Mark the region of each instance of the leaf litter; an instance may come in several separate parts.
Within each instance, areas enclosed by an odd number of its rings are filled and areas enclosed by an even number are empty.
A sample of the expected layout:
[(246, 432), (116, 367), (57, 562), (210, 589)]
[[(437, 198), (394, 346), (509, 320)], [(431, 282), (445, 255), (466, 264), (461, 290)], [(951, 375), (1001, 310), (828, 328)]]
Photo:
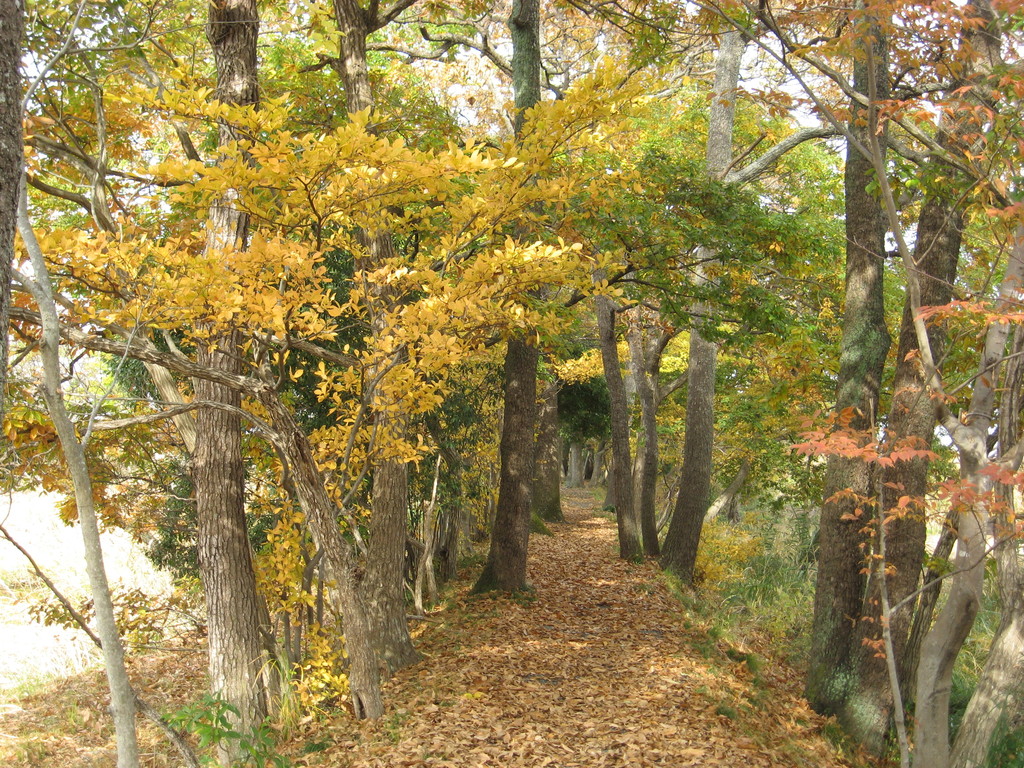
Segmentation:
[[(471, 573), (458, 582), (446, 603), (417, 625), (417, 646), (425, 659), (386, 682), (387, 712), (379, 721), (357, 723), (344, 713), (306, 719), (283, 735), (279, 747), (295, 766), (334, 768), (396, 768), (418, 766), (465, 768), (513, 767), (520, 768), (687, 768), (691, 766), (759, 768), (847, 768), (851, 765), (821, 733), (826, 721), (811, 711), (800, 695), (800, 678), (795, 672), (769, 659), (756, 672), (720, 639), (708, 654), (708, 635), (668, 591), (654, 563), (631, 564), (618, 559), (614, 522), (598, 514), (589, 490), (562, 493), (567, 523), (549, 524), (555, 536), (531, 536), (528, 576), (532, 591), (518, 596), (471, 596)], [(19, 699), (0, 712), (0, 762), (12, 768), (114, 766), (115, 758), (102, 673), (96, 671), (76, 676)], [(134, 680), (152, 682), (147, 691), (157, 707), (170, 712), (199, 697), (204, 679), (205, 654), (153, 653), (133, 661)], [(146, 768), (179, 765), (179, 760), (147, 725), (140, 725)]]

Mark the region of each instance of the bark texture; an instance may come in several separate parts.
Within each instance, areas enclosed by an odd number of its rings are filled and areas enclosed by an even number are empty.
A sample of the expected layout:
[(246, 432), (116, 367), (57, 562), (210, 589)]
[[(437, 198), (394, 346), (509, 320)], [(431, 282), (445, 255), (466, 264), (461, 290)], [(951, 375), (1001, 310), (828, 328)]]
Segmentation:
[[(688, 386), (683, 464), (680, 490), (662, 549), (661, 566), (688, 584), (693, 583), (698, 544), (709, 501), (713, 460), (715, 377), (717, 346), (703, 337), (700, 329), (695, 326), (690, 331)], [(714, 94), (710, 112), (709, 130), (706, 151), (706, 173), (713, 178), (720, 178), (726, 173), (731, 161), (736, 92), (745, 40), (739, 32), (730, 32), (722, 35), (716, 66)], [(701, 264), (714, 256), (710, 251), (701, 247), (697, 255)], [(704, 276), (698, 271), (698, 281)]]
[(369, 550), (364, 581), (370, 618), (373, 624), (376, 650), (387, 670), (391, 673), (417, 662), (421, 657), (413, 646), (408, 627), (405, 599), (405, 545), (407, 533), (408, 487), (408, 469), (405, 463), (391, 458), (379, 465), (374, 472)]
[[(535, 461), (534, 434), (537, 410), (537, 385), (538, 351), (520, 335), (508, 340), (504, 370), (504, 411), (499, 451), (501, 464), (498, 500), (487, 563), (474, 588), (477, 592), (490, 590), (515, 591), (526, 588), (526, 563)], [(514, 98), (516, 111), (514, 124), (516, 135), (520, 137), (524, 128), (525, 112), (540, 100), (540, 0), (514, 0), (508, 23), (513, 45), (512, 61)]]
[[(205, 407), (198, 413), (196, 449), (192, 464), (197, 511), (197, 554), (207, 607), (210, 691), (239, 709), (239, 726), (244, 732), (254, 730), (269, 713), (269, 701), (266, 674), (270, 660), (264, 648), (262, 632), (266, 629), (267, 619), (262, 601), (257, 591), (246, 522), (240, 420), (236, 414)], [(199, 364), (237, 372), (237, 344), (233, 334), (223, 338), (218, 349), (200, 349), (197, 356)], [(241, 407), (241, 399), (238, 391), (199, 379), (194, 386), (199, 399)], [(226, 763), (236, 760), (242, 755), (228, 752), (223, 756)]]
[[(936, 768), (946, 768), (950, 765), (949, 722), (949, 701), (955, 660), (972, 627), (982, 600), (987, 543), (986, 534), (992, 511), (983, 498), (979, 501), (965, 502), (956, 509), (957, 547), (947, 600), (922, 644), (917, 680), (914, 764)], [(997, 323), (987, 328), (982, 355), (968, 410), (959, 419), (949, 416), (942, 421), (955, 445), (960, 458), (961, 480), (983, 494), (992, 488), (992, 476), (987, 471), (993, 464), (988, 455), (988, 436), (992, 426), (997, 384), (1009, 333), (1009, 324)], [(999, 309), (1017, 306), (1020, 286), (1024, 283), (1024, 226), (1018, 226), (1000, 289)]]
[(18, 198), (18, 227), (32, 263), (34, 279), (29, 282), (29, 288), (39, 307), (42, 328), (40, 351), (43, 363), (43, 395), (69, 469), (73, 484), (97, 629), (102, 648), (105, 672), (111, 697), (111, 710), (114, 721), (118, 768), (139, 768), (139, 755), (135, 719), (136, 711), (135, 698), (125, 666), (124, 651), (116, 624), (114, 610), (102, 555), (98, 518), (94, 505), (93, 487), (85, 450), (66, 409), (61, 385), (62, 377), (59, 354), (60, 330), (56, 305), (43, 254), (32, 228), (28, 215), (27, 197), (23, 187)]
[(276, 442), (288, 465), (294, 494), (304, 514), (318, 550), (323, 552), (331, 582), (332, 603), (340, 609), (349, 663), (348, 675), (351, 701), (356, 718), (377, 718), (383, 714), (379, 669), (374, 631), (364, 598), (359, 588), (355, 555), (338, 522), (338, 511), (327, 494), (307, 437), (276, 393), (268, 387), (257, 394), (277, 432)]
[(566, 471), (566, 487), (571, 488), (577, 488), (583, 486), (584, 476), (584, 468), (583, 445), (578, 442), (572, 442), (569, 446), (566, 462), (567, 466)]
[(608, 487), (608, 501), (614, 504), (618, 530), (619, 556), (624, 559), (633, 560), (641, 558), (643, 553), (642, 530), (634, 501), (630, 441), (630, 422), (627, 395), (621, 371), (615, 330), (616, 306), (608, 297), (598, 296), (595, 300), (602, 362), (609, 393), (611, 432), (611, 468)]
[(19, 67), (24, 20), (21, 0), (0, 0), (0, 421), (3, 420), (6, 395), (9, 313), (11, 290), (11, 269), (14, 253), (14, 236), (17, 225), (18, 198), (23, 166), (23, 152), (21, 86)]
[(477, 592), (496, 590), (511, 592), (526, 589), (526, 566), (534, 466), (534, 425), (536, 418), (536, 375), (539, 356), (537, 349), (517, 338), (509, 339), (505, 360), (503, 426), (499, 449), (501, 465), (497, 508), (493, 525), (488, 560), (473, 590)]
[(535, 477), (532, 502), (534, 511), (542, 520), (554, 522), (564, 521), (561, 505), (560, 487), (561, 481), (561, 446), (558, 415), (558, 380), (552, 380), (545, 385), (540, 401), (537, 424)]
[(658, 467), (657, 394), (658, 374), (660, 367), (661, 354), (668, 339), (667, 334), (654, 332), (647, 322), (647, 313), (641, 308), (627, 335), (630, 352), (630, 362), (638, 399), (641, 407), (641, 428), (634, 468), (634, 498), (641, 527), (644, 551), (647, 556), (657, 556), (660, 552), (657, 524), (656, 498)]
[[(880, 755), (885, 751), (893, 709), (893, 695), (884, 658), (879, 657), (876, 650), (882, 624), (879, 585), (872, 580), (852, 646), (854, 678), (849, 698), (842, 704), (839, 719), (848, 733), (873, 755)], [(895, 518), (886, 528), (886, 563), (892, 569), (886, 584), (890, 604), (898, 604), (918, 589), (926, 542), (926, 521), (923, 503), (927, 486), (929, 462), (923, 458), (897, 463), (882, 470), (879, 490), (881, 511), (895, 509), (901, 495), (918, 500), (902, 517)], [(963, 225), (963, 210), (944, 199), (932, 195), (921, 207), (915, 256), (923, 306), (940, 306), (950, 302), (959, 258)], [(926, 388), (913, 319), (913, 310), (908, 296), (904, 306), (896, 358), (893, 398), (887, 422), (887, 443), (914, 439), (920, 448), (932, 445), (936, 423), (935, 407)], [(913, 601), (895, 612), (888, 620), (897, 667), (903, 668), (913, 615)], [(928, 333), (934, 355), (941, 357), (945, 337), (941, 326), (931, 325)]]
[[(815, 595), (810, 658), (806, 691), (811, 706), (821, 714), (841, 714), (856, 681), (854, 661), (859, 650), (857, 622), (862, 612), (866, 586), (865, 567), (865, 526), (870, 525), (874, 480), (870, 466), (859, 459), (828, 458), (819, 532), (819, 562)], [(881, 379), (891, 340), (884, 319), (883, 288), (886, 222), (880, 200), (871, 190), (875, 178), (871, 159), (848, 142), (845, 176), (846, 233), (847, 237), (845, 299), (835, 413), (846, 420), (848, 429), (861, 432), (864, 442), (872, 440), (871, 430), (876, 423)], [(884, 41), (873, 29), (862, 36), (866, 46), (875, 43), (871, 58), (876, 70), (869, 73), (864, 56), (854, 66), (854, 88), (867, 96), (873, 83), (877, 89), (887, 82)], [(868, 144), (867, 125), (875, 125), (866, 111), (855, 104), (849, 131), (861, 144)], [(835, 497), (841, 491), (852, 491), (861, 501), (845, 496)], [(884, 93), (874, 93), (873, 98), (884, 98)], [(851, 729), (849, 717), (843, 725)]]
[[(235, 725), (242, 733), (254, 730), (268, 714), (269, 696), (266, 676), (271, 664), (261, 635), (268, 619), (257, 591), (245, 518), (245, 496), (240, 417), (223, 410), (204, 407), (197, 415), (192, 471), (198, 523), (197, 550), (207, 607), (210, 691), (239, 710)], [(227, 0), (209, 5), (207, 35), (212, 47), (217, 71), (216, 99), (226, 104), (252, 106), (258, 103), (257, 60), (258, 17), (255, 0)], [(207, 249), (230, 259), (232, 251), (245, 249), (248, 237), (248, 217), (236, 207), (237, 192), (229, 190), (211, 206), (207, 228)], [(197, 351), (197, 364), (230, 374), (241, 373), (240, 341), (236, 333), (225, 333)], [(242, 403), (237, 390), (205, 380), (194, 382), (197, 398), (238, 408)], [(229, 764), (242, 757), (237, 741), (223, 742), (218, 755), (223, 764)], [(238, 139), (231, 125), (220, 123), (219, 142), (222, 146)]]
[[(363, 587), (367, 592), (367, 605), (378, 655), (389, 673), (419, 661), (420, 656), (413, 646), (406, 617), (404, 578), (405, 547), (408, 530), (408, 467), (402, 462), (388, 458), (374, 467), (369, 546)], [(366, 9), (355, 0), (334, 0), (334, 11), (340, 35), (339, 72), (346, 92), (347, 112), (353, 113), (372, 109), (374, 103), (367, 58), (367, 36), (388, 22), (379, 15), (380, 7), (375, 3)], [(390, 232), (374, 233), (362, 233), (367, 255), (356, 258), (356, 269), (361, 271), (379, 268), (383, 262), (396, 254)], [(379, 304), (371, 330), (372, 335), (383, 331), (383, 310), (395, 300), (390, 290), (382, 287), (364, 298), (371, 304)], [(400, 439), (405, 433), (405, 423), (381, 407), (375, 416), (379, 433)], [(382, 404), (379, 392), (369, 393), (371, 402), (378, 406)], [(375, 380), (376, 372), (370, 371), (366, 380)]]

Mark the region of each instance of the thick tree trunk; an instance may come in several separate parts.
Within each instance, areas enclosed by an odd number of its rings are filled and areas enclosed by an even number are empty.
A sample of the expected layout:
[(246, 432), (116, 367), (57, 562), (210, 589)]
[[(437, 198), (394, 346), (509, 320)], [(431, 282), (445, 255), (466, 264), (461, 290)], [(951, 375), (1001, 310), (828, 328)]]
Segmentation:
[(501, 465), (497, 508), (493, 525), (488, 560), (474, 588), (475, 593), (497, 590), (511, 592), (526, 589), (526, 566), (534, 466), (534, 426), (536, 418), (536, 377), (539, 354), (536, 348), (517, 338), (509, 339), (505, 360), (504, 419), (499, 449)]
[(421, 657), (413, 646), (409, 633), (404, 593), (405, 543), (407, 535), (408, 483), (407, 465), (392, 458), (375, 467), (373, 482), (369, 550), (363, 583), (366, 590), (368, 613), (374, 629), (375, 646), (382, 661), (390, 673), (417, 662)]
[(23, 151), (20, 63), (21, 55), (21, 41), (24, 23), (23, 10), (20, 0), (0, 0), (0, 422), (3, 421), (6, 390), (9, 314), (11, 290), (11, 270), (14, 254), (14, 236), (17, 225), (18, 198), (24, 160)]
[[(270, 662), (261, 633), (268, 620), (257, 591), (245, 518), (245, 499), (240, 417), (222, 410), (205, 408), (198, 412), (192, 470), (198, 522), (197, 549), (207, 608), (210, 691), (239, 710), (234, 726), (244, 733), (253, 731), (268, 714), (269, 696), (266, 685)], [(210, 5), (207, 31), (217, 68), (216, 99), (228, 105), (255, 105), (258, 101), (256, 48), (259, 24), (255, 0), (233, 0)], [(207, 229), (207, 249), (230, 259), (233, 250), (246, 248), (249, 218), (233, 205), (238, 194), (229, 189), (211, 208)], [(238, 336), (229, 333), (211, 340), (208, 347), (199, 348), (198, 364), (237, 375), (241, 369)], [(208, 381), (195, 381), (196, 397), (238, 409), (241, 403), (239, 392)], [(219, 746), (220, 761), (226, 765), (241, 757), (237, 741), (226, 741)], [(219, 141), (223, 146), (238, 139), (231, 126), (221, 123)]]
[[(854, 660), (859, 652), (857, 623), (861, 616), (866, 588), (864, 530), (870, 523), (870, 507), (847, 496), (835, 497), (840, 491), (851, 491), (863, 500), (874, 497), (873, 472), (868, 464), (856, 458), (830, 457), (827, 466), (819, 533), (819, 564), (815, 595), (810, 658), (806, 692), (811, 706), (823, 715), (843, 712), (856, 677)], [(874, 438), (870, 432), (876, 423), (880, 384), (890, 341), (884, 318), (883, 285), (886, 223), (880, 202), (873, 190), (875, 176), (871, 160), (849, 144), (845, 174), (847, 244), (845, 296), (836, 414), (848, 418), (850, 430), (861, 431), (866, 443)], [(854, 65), (855, 88), (866, 95), (872, 80), (881, 88), (887, 81), (884, 44), (878, 35), (873, 60), (878, 68), (871, 78), (863, 60)], [(866, 144), (867, 120), (852, 120), (850, 132)], [(844, 727), (859, 728), (848, 720)], [(855, 106), (858, 116), (863, 118), (863, 110)], [(857, 509), (864, 509), (864, 517), (858, 517)]]
[(561, 504), (560, 488), (561, 480), (561, 446), (558, 415), (558, 380), (551, 380), (544, 388), (538, 415), (535, 476), (532, 502), (534, 511), (543, 521), (560, 522), (564, 520)]
[[(703, 337), (695, 325), (691, 330), (685, 438), (681, 488), (665, 540), (661, 560), (662, 567), (673, 573), (685, 583), (692, 583), (700, 536), (709, 500), (713, 459), (715, 378), (717, 346)], [(717, 59), (714, 92), (711, 108), (706, 153), (706, 172), (712, 178), (720, 178), (725, 174), (732, 159), (732, 142), (736, 93), (745, 41), (741, 32), (730, 32), (722, 35)], [(714, 256), (708, 249), (701, 248), (698, 255), (701, 262)], [(698, 271), (698, 280), (704, 276)]]
[(689, 350), (689, 377), (686, 419), (686, 433), (680, 489), (662, 549), (661, 564), (664, 569), (673, 573), (685, 584), (692, 584), (700, 537), (709, 502), (714, 434), (714, 382), (717, 352), (716, 346), (702, 338), (697, 330), (692, 329)]
[(634, 470), (634, 501), (640, 521), (645, 554), (654, 557), (660, 552), (657, 524), (656, 498), (658, 466), (658, 444), (656, 392), (663, 346), (660, 342), (663, 334), (653, 334), (641, 315), (631, 326), (627, 335), (632, 372), (641, 409), (641, 430)]
[(125, 668), (124, 651), (116, 624), (114, 610), (104, 565), (91, 479), (85, 449), (67, 412), (61, 386), (62, 378), (59, 355), (60, 331), (56, 305), (43, 254), (28, 218), (27, 196), (22, 186), (17, 209), (18, 227), (31, 261), (34, 277), (28, 286), (39, 306), (42, 328), (40, 348), (43, 364), (43, 395), (71, 475), (79, 521), (82, 532), (87, 574), (89, 580), (98, 634), (102, 647), (104, 666), (111, 697), (110, 706), (114, 721), (118, 768), (139, 768), (139, 756), (135, 719), (135, 697)]
[[(387, 460), (375, 465), (371, 506), (370, 537), (363, 589), (367, 590), (369, 618), (373, 625), (376, 648), (388, 671), (392, 672), (416, 662), (420, 657), (413, 646), (406, 617), (404, 578), (405, 545), (408, 531), (408, 470), (403, 462)], [(334, 0), (334, 9), (340, 36), (340, 73), (344, 86), (349, 114), (371, 109), (374, 103), (367, 58), (367, 36), (384, 24), (375, 16), (379, 9), (376, 4), (367, 10), (354, 0)], [(356, 270), (373, 270), (396, 254), (390, 232), (363, 235), (368, 255), (357, 260)], [(379, 434), (401, 437), (405, 430), (404, 423), (399, 423), (385, 409), (376, 414)], [(374, 316), (380, 318), (384, 308), (394, 300), (388, 289), (382, 288), (365, 300), (381, 304)], [(370, 329), (375, 335), (383, 332), (380, 320)], [(380, 404), (380, 393), (371, 393), (374, 404)], [(372, 371), (366, 379), (373, 380)]]
[(613, 502), (616, 516), (620, 557), (630, 560), (641, 558), (643, 553), (641, 525), (633, 499), (632, 462), (630, 453), (630, 425), (626, 391), (620, 368), (615, 329), (616, 306), (605, 296), (597, 296), (595, 301), (602, 361), (609, 394), (610, 409), (612, 466), (609, 478), (607, 502)]
[[(267, 715), (269, 704), (265, 676), (269, 663), (261, 634), (266, 628), (266, 616), (257, 590), (245, 517), (244, 472), (241, 456), (241, 425), (236, 414), (204, 407), (198, 414), (196, 450), (192, 462), (198, 522), (196, 546), (207, 608), (210, 691), (239, 709), (239, 726), (244, 733), (254, 730)], [(199, 349), (198, 364), (237, 373), (237, 342), (232, 336), (223, 338), (220, 350)], [(199, 379), (194, 385), (197, 398), (241, 408), (241, 398), (236, 391)], [(229, 753), (222, 756), (225, 763), (238, 759), (241, 754)]]
[[(893, 694), (885, 659), (876, 653), (882, 625), (878, 584), (872, 584), (863, 608), (863, 617), (852, 645), (854, 677), (850, 694), (840, 710), (839, 719), (849, 734), (869, 752), (879, 757), (885, 751), (893, 710)], [(925, 458), (896, 463), (882, 470), (880, 493), (882, 512), (896, 509), (899, 497), (908, 496), (918, 501), (886, 526), (886, 564), (889, 571), (887, 591), (890, 604), (898, 604), (918, 589), (926, 542), (925, 500), (929, 463)], [(919, 219), (915, 256), (923, 306), (942, 306), (951, 300), (962, 238), (963, 210), (933, 196), (924, 203)], [(926, 390), (909, 298), (905, 302), (897, 352), (893, 394), (887, 426), (887, 442), (915, 438), (923, 447), (932, 444), (936, 423), (935, 408)], [(913, 615), (913, 601), (890, 616), (889, 629), (898, 669), (903, 667)], [(934, 354), (941, 358), (944, 336), (941, 326), (931, 326), (928, 332)]]
[[(504, 370), (504, 389), (505, 397), (500, 445), (501, 469), (498, 500), (487, 563), (473, 590), (478, 592), (491, 590), (516, 591), (526, 588), (526, 565), (535, 460), (534, 432), (537, 412), (536, 393), (539, 352), (520, 335), (508, 340)], [(512, 74), (515, 108), (514, 128), (517, 136), (522, 134), (526, 111), (540, 100), (540, 0), (514, 0), (508, 24), (512, 40)]]

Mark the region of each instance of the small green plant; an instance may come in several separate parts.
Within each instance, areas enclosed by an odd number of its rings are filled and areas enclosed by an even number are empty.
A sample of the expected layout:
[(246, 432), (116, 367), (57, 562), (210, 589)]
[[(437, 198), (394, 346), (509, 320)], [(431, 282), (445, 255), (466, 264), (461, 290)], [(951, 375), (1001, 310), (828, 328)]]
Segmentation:
[(738, 720), (740, 715), (738, 710), (729, 704), (723, 702), (717, 705), (714, 712), (731, 720)]
[[(290, 761), (275, 752), (273, 732), (267, 725), (261, 725), (250, 733), (241, 733), (233, 723), (240, 716), (237, 708), (217, 697), (207, 694), (197, 702), (173, 714), (169, 719), (173, 725), (195, 735), (201, 750), (212, 747), (225, 748), (242, 756), (233, 764), (238, 768), (253, 766), (257, 768), (290, 768)], [(205, 765), (216, 765), (216, 760), (211, 756), (203, 756)]]

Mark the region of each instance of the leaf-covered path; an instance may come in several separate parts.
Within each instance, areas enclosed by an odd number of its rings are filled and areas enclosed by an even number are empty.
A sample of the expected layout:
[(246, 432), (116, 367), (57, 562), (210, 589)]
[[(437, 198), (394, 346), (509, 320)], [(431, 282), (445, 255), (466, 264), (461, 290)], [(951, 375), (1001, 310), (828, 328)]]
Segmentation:
[(426, 661), (394, 678), (388, 689), (389, 714), (379, 723), (364, 725), (353, 734), (350, 723), (308, 745), (300, 761), (311, 766), (536, 766), (595, 768), (602, 766), (744, 766), (847, 766), (820, 736), (821, 721), (796, 696), (791, 672), (765, 661), (756, 675), (740, 653), (728, 653), (688, 622), (650, 564), (632, 565), (616, 559), (615, 524), (596, 514), (589, 495), (575, 492), (564, 497), (568, 523), (552, 526), (555, 536), (532, 536), (529, 575), (535, 594), (526, 599), (463, 597), (443, 624), (429, 624), (419, 640)]

